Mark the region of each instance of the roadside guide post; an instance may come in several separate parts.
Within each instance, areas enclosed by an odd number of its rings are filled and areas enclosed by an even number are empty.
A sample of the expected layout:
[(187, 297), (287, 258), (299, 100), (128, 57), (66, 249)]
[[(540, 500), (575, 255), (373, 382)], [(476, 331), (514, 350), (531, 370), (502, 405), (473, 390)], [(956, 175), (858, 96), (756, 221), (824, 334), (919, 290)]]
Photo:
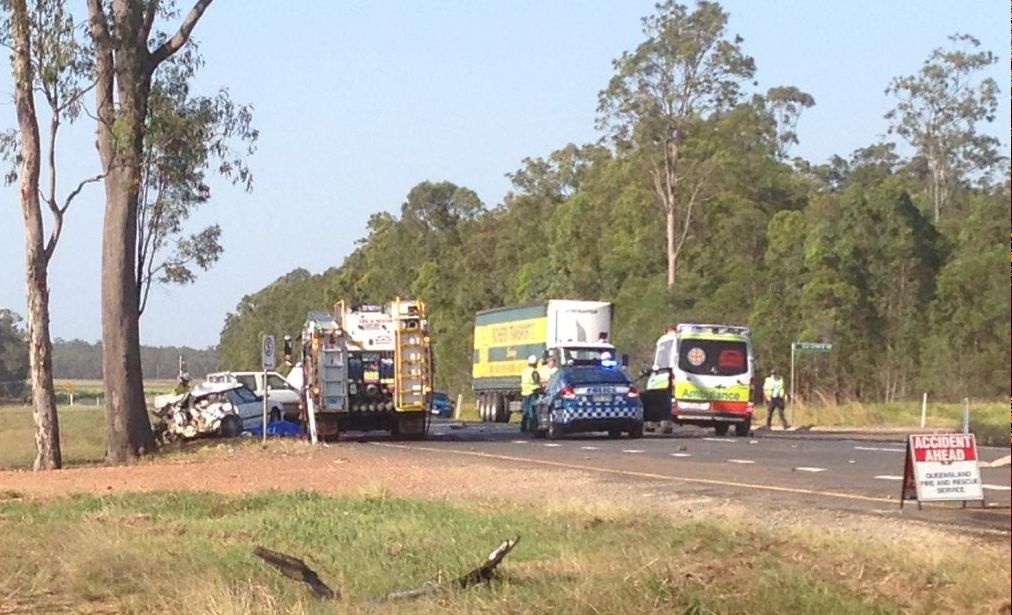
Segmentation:
[(969, 434), (969, 398), (964, 398), (962, 402), (962, 434)]
[(790, 403), (787, 410), (788, 418), (788, 423), (793, 424), (793, 408), (795, 400), (795, 360), (796, 352), (806, 351), (813, 352), (828, 352), (832, 350), (832, 343), (810, 342), (798, 342), (796, 341), (791, 343), (790, 376)]
[(266, 445), (267, 434), (268, 412), (267, 408), (268, 404), (268, 395), (269, 389), (267, 385), (267, 370), (275, 368), (275, 341), (273, 335), (264, 335), (262, 339), (262, 366), (264, 387), (262, 413), (262, 442)]

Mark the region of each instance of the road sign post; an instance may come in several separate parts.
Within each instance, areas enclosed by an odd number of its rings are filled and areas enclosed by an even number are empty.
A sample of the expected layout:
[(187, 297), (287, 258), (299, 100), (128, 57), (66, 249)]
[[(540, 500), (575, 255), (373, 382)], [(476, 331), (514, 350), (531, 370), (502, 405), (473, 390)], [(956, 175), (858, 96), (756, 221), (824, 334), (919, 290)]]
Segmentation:
[(275, 358), (276, 351), (275, 344), (275, 339), (273, 335), (264, 335), (262, 339), (262, 360), (263, 382), (262, 430), (262, 442), (266, 445), (268, 418), (268, 398), (269, 388), (267, 384), (267, 369), (274, 369), (276, 363)]
[(796, 341), (791, 343), (790, 376), (790, 403), (788, 406), (788, 422), (793, 425), (793, 409), (795, 398), (795, 358), (797, 352), (828, 352), (832, 350), (832, 344), (820, 342), (800, 342)]

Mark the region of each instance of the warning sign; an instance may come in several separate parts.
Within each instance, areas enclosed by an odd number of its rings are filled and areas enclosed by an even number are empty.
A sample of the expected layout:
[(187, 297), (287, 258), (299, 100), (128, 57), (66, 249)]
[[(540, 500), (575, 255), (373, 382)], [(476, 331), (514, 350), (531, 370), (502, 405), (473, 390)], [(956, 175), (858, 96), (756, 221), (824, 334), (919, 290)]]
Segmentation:
[(983, 492), (978, 462), (976, 443), (974, 434), (931, 434), (909, 436), (905, 466), (903, 493), (903, 499), (915, 498), (920, 501), (983, 501)]

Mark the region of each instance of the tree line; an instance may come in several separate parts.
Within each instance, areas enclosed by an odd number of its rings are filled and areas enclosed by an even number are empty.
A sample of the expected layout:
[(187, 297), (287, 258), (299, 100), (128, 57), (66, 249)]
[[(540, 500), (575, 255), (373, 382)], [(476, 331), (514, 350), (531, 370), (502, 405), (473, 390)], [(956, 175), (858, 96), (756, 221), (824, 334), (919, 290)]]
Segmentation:
[(634, 368), (649, 364), (654, 341), (668, 324), (691, 321), (750, 325), (761, 369), (787, 367), (791, 341), (832, 342), (832, 353), (798, 357), (798, 392), (811, 399), (894, 400), (927, 391), (944, 398), (1005, 395), (1004, 369), (1009, 335), (1005, 231), (1009, 186), (999, 142), (979, 129), (995, 117), (997, 85), (985, 73), (997, 60), (969, 35), (954, 35), (915, 72), (882, 85), (892, 105), (889, 137), (820, 164), (790, 156), (798, 118), (817, 101), (794, 85), (749, 91), (757, 69), (740, 38), (727, 33), (727, 13), (715, 2), (700, 2), (692, 9), (667, 1), (643, 21), (644, 42), (615, 60), (615, 74), (598, 95), (600, 143), (563, 146), (544, 157), (529, 157), (509, 176), (513, 187), (498, 205), (486, 206), (471, 189), (445, 181), (422, 181), (411, 190), (396, 215), (380, 211), (369, 218), (366, 235), (342, 263), (318, 275), (299, 268), (241, 300), (224, 325), (218, 350), (223, 367), (252, 369), (259, 360), (258, 338), (263, 333), (298, 335), (307, 311), (342, 301), (381, 303), (400, 295), (425, 299), (431, 315), (438, 385), (455, 393), (469, 391), (473, 316), (480, 309), (549, 298), (607, 299), (615, 302), (614, 342), (632, 356)]
[[(28, 348), (24, 323), (20, 316), (7, 309), (0, 309), (0, 399), (24, 398), (28, 390), (26, 384), (29, 368)], [(217, 369), (218, 361), (216, 348), (197, 349), (186, 347), (163, 346), (159, 347), (142, 345), (140, 351), (143, 369), (147, 378), (164, 379), (174, 379), (178, 375), (179, 357), (183, 358), (185, 370), (196, 380)], [(57, 338), (53, 340), (53, 378), (58, 379), (89, 379), (100, 380), (102, 376), (101, 343), (92, 343), (81, 340), (64, 340)]]

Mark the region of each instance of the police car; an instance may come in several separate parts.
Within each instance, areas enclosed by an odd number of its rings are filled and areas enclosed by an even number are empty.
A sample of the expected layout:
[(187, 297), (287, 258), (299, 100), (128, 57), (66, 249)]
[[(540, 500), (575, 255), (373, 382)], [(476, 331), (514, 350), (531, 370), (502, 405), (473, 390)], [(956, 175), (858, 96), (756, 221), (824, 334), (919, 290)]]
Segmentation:
[(535, 413), (536, 417), (535, 436), (554, 439), (566, 433), (606, 431), (610, 437), (617, 438), (625, 431), (632, 438), (642, 438), (644, 428), (643, 409), (638, 390), (614, 361), (603, 360), (589, 365), (569, 365), (561, 367), (547, 383), (544, 392), (536, 402)]

